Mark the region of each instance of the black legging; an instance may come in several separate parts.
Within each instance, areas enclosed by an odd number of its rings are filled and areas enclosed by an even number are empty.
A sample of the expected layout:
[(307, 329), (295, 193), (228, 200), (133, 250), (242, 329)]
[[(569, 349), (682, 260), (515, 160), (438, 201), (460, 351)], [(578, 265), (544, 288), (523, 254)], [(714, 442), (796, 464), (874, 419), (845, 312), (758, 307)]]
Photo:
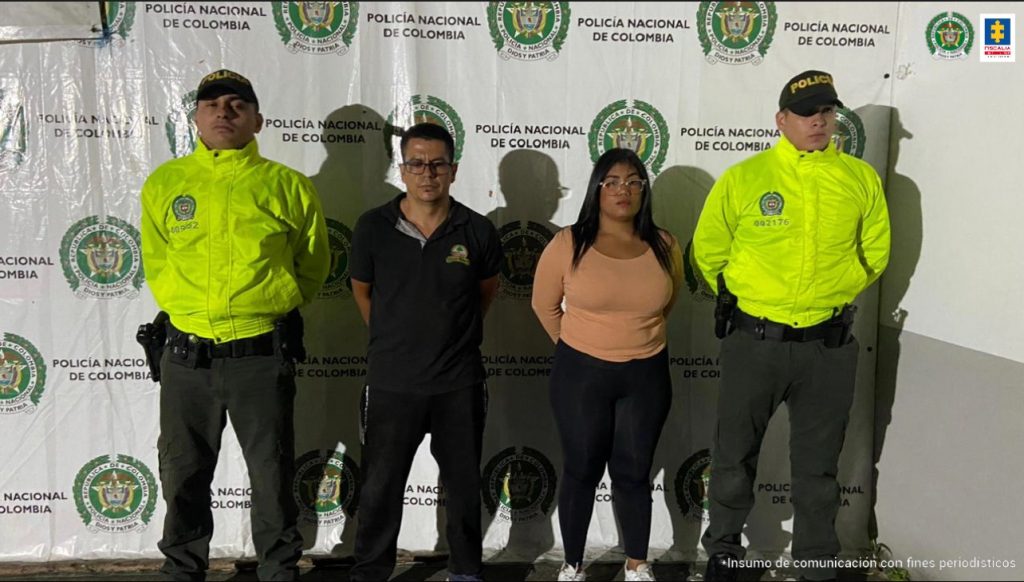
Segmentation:
[(607, 464), (612, 482), (613, 506), (622, 529), (625, 552), (628, 558), (646, 560), (650, 533), (652, 502), (649, 478), (655, 450), (671, 404), (672, 394), (667, 349), (650, 358), (625, 362), (609, 362), (587, 355), (559, 341), (556, 347), (551, 379), (550, 397), (562, 445), (564, 461), (558, 509), (566, 563), (577, 566), (582, 562), (597, 487)]

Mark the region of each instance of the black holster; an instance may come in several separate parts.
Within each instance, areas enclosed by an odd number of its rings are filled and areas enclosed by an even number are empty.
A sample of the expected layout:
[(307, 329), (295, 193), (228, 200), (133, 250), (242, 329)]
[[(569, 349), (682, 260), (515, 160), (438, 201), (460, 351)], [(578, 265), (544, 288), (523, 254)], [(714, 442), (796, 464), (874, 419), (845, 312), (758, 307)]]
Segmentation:
[(855, 305), (846, 304), (829, 322), (829, 327), (824, 339), (824, 346), (827, 348), (835, 348), (843, 346), (850, 342), (852, 338), (853, 326), (857, 309)]
[(732, 331), (731, 326), (734, 311), (736, 307), (737, 299), (735, 295), (728, 291), (723, 274), (719, 273), (717, 278), (718, 292), (716, 297), (715, 316), (715, 334), (717, 338), (723, 339)]
[(167, 339), (167, 325), (169, 321), (169, 315), (163, 311), (159, 311), (152, 323), (147, 323), (139, 326), (136, 337), (137, 342), (142, 346), (152, 379), (155, 383), (160, 381), (160, 364), (163, 352)]
[(307, 355), (304, 345), (304, 322), (298, 308), (295, 308), (282, 317), (276, 320), (273, 334), (275, 354), (281, 358), (283, 362), (292, 364), (305, 362)]

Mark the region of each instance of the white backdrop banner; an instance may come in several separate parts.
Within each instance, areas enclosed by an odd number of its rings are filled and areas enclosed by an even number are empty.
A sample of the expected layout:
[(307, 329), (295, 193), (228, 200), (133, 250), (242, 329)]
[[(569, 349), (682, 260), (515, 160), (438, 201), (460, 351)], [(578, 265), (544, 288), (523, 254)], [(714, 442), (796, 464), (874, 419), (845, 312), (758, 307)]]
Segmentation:
[[(660, 224), (688, 242), (708, 189), (727, 167), (774, 144), (779, 135), (773, 119), (782, 85), (800, 70), (821, 69), (833, 73), (844, 103), (836, 138), (843, 149), (869, 162), (885, 176), (899, 4), (730, 2), (624, 3), (512, 2), (471, 3), (361, 2), (106, 2), (109, 35), (92, 40), (0, 45), (0, 410), (0, 561), (155, 557), (165, 510), (157, 477), (158, 386), (151, 381), (134, 330), (157, 312), (143, 274), (139, 251), (140, 186), (157, 165), (193, 150), (194, 90), (203, 74), (223, 67), (252, 79), (267, 123), (258, 137), (262, 153), (310, 176), (322, 197), (331, 235), (334, 268), (318, 300), (305, 310), (310, 360), (298, 368), (296, 499), (302, 507), (308, 553), (350, 555), (359, 496), (358, 396), (366, 371), (366, 331), (351, 296), (347, 265), (352, 228), (359, 215), (398, 193), (395, 129), (425, 120), (443, 125), (455, 135), (460, 172), (452, 195), (495, 222), (508, 257), (501, 274), (502, 294), (485, 323), (484, 357), (491, 397), (482, 465), (487, 556), (517, 561), (561, 554), (556, 502), (562, 459), (548, 403), (547, 388), (553, 348), (529, 308), (533, 267), (547, 240), (578, 214), (593, 161), (610, 146), (635, 148), (653, 175), (656, 216)], [(674, 403), (657, 452), (651, 485), (654, 502), (652, 557), (694, 559), (707, 518), (706, 497), (718, 369), (711, 302), (689, 270), (688, 290), (671, 316), (669, 331)], [(877, 291), (861, 298), (859, 390), (841, 464), (842, 503), (838, 526), (846, 556), (867, 552)], [(785, 412), (772, 423), (760, 462), (754, 510), (745, 537), (755, 555), (778, 556), (789, 548), (792, 526)], [(213, 557), (251, 555), (248, 478), (237, 442), (228, 429), (211, 493), (216, 527)], [(424, 442), (408, 483), (400, 547), (415, 551), (442, 549), (445, 493)], [(905, 35), (916, 58), (973, 66), (971, 19), (943, 9), (920, 7), (935, 19)], [(619, 547), (607, 477), (598, 490), (587, 544), (596, 555)]]

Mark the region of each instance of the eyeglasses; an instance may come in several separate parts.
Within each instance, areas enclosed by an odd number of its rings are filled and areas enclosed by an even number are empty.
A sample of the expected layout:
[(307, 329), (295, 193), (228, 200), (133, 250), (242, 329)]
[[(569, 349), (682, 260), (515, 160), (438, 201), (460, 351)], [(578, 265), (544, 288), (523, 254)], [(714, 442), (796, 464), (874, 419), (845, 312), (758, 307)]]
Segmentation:
[(600, 182), (601, 186), (612, 191), (617, 191), (624, 186), (631, 192), (636, 193), (641, 191), (648, 180), (640, 179), (633, 179), (625, 181), (615, 178), (611, 178)]
[(430, 174), (435, 176), (442, 175), (446, 175), (450, 173), (453, 166), (454, 165), (446, 161), (424, 162), (420, 160), (411, 160), (401, 164), (408, 173), (415, 175), (422, 175), (429, 166)]

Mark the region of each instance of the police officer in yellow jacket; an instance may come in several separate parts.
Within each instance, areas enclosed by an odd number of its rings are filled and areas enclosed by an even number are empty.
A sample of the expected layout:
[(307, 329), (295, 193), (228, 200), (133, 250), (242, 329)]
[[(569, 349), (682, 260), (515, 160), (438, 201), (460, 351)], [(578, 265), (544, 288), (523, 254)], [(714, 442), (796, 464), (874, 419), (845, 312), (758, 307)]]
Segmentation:
[(257, 573), (261, 580), (296, 580), (302, 541), (297, 526), (297, 509), (291, 493), (294, 468), (293, 402), (295, 393), (293, 354), (288, 354), (281, 332), (275, 333), (285, 315), (312, 301), (329, 272), (329, 248), (324, 217), (313, 183), (296, 171), (260, 156), (255, 138), (264, 123), (251, 82), (237, 73), (221, 69), (204, 77), (198, 86), (195, 122), (199, 135), (194, 153), (162, 164), (145, 182), (142, 192), (142, 252), (146, 276), (158, 306), (170, 315), (166, 346), (160, 363), (161, 379), (159, 457), (161, 484), (167, 509), (160, 548), (166, 557), (162, 571), (174, 580), (203, 580), (208, 566), (209, 543), (213, 532), (210, 491), (226, 416), (230, 417), (247, 465), (252, 491), (252, 535), (259, 562)]
[(710, 192), (694, 233), (694, 261), (720, 298), (719, 307), (735, 302), (730, 314), (717, 310), (726, 327), (721, 352), (721, 377), (709, 496), (711, 520), (701, 541), (709, 556), (706, 580), (735, 580), (737, 561), (745, 556), (740, 535), (754, 502), (753, 487), (761, 442), (768, 423), (781, 401), (790, 411), (793, 521), (793, 560), (809, 560), (801, 572), (805, 579), (835, 578), (835, 560), (840, 548), (834, 525), (840, 500), (836, 475), (853, 397), (859, 344), (851, 334), (855, 298), (878, 278), (888, 262), (890, 239), (888, 212), (879, 176), (867, 163), (838, 151), (832, 140), (837, 107), (842, 107), (831, 74), (808, 70), (792, 78), (783, 88), (775, 121), (782, 135), (775, 146), (726, 170)]

